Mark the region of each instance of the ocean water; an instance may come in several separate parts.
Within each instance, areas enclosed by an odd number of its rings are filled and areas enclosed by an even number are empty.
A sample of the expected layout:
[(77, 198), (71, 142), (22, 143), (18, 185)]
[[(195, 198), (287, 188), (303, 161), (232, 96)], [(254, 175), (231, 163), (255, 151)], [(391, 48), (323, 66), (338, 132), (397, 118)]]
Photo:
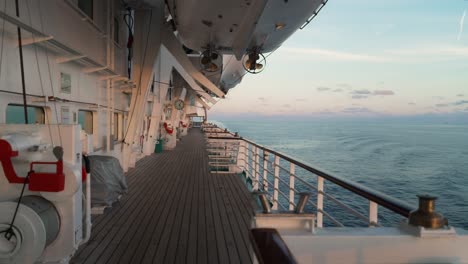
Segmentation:
[[(423, 123), (393, 120), (389, 121), (369, 120), (303, 120), (271, 119), (245, 120), (229, 118), (230, 119), (217, 119), (218, 124), (228, 129), (267, 147), (297, 158), (319, 168), (377, 190), (417, 207), (417, 194), (429, 194), (437, 196), (437, 210), (447, 217), (450, 224), (468, 229), (468, 125), (440, 124)], [(367, 201), (326, 181), (324, 190), (363, 214), (367, 214)], [(356, 218), (340, 209), (325, 197), (325, 210), (337, 216), (344, 224), (359, 225)], [(401, 217), (379, 206), (379, 221), (386, 225), (394, 225), (400, 221)], [(315, 176), (299, 169), (296, 173), (315, 185)], [(308, 189), (299, 183), (298, 188)]]

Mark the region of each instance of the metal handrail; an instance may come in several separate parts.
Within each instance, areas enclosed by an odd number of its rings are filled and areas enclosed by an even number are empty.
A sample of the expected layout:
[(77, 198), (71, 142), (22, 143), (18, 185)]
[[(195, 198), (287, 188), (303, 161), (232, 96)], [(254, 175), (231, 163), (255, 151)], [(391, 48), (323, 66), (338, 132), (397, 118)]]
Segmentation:
[[(282, 208), (284, 209), (282, 210), (287, 210), (285, 206), (280, 203), (279, 202), (279, 201), (274, 199), (270, 193), (268, 193), (266, 194), (273, 198), (270, 200), (273, 202), (278, 202), (277, 204)], [(274, 187), (271, 189), (278, 191), (278, 193), (280, 193), (287, 199), (283, 193), (278, 189), (280, 188), (274, 188)], [(251, 176), (248, 176), (249, 178), (253, 180), (252, 175), (249, 171), (247, 171), (245, 172)], [(263, 189), (265, 186), (261, 183), (259, 182), (260, 185), (263, 185)], [(267, 181), (270, 185), (271, 183)]]
[[(342, 208), (366, 222), (368, 221), (368, 217), (367, 217), (344, 203), (338, 200), (338, 199), (331, 195), (322, 191), (318, 192), (328, 198), (336, 204)], [(299, 177), (293, 174), (290, 174), (290, 176), (294, 177), (310, 188), (315, 192), (317, 192), (316, 187), (310, 184)], [(268, 170), (261, 167), (261, 169), (268, 172), (268, 174), (273, 175), (274, 177), (274, 173)], [(278, 178), (279, 181), (286, 185), (288, 185), (289, 184), (280, 178)], [(295, 188), (288, 187), (289, 189), (295, 191), (297, 194), (299, 191)], [(307, 201), (312, 204), (315, 208), (317, 205), (311, 201)], [(268, 184), (272, 185), (272, 183), (266, 179), (264, 180), (269, 183)], [(282, 193), (286, 199), (285, 194)], [(375, 224), (379, 227), (381, 225)], [(281, 168), (283, 167), (279, 166), (277, 166)], [(287, 170), (285, 169), (283, 168), (283, 170)], [(255, 160), (254, 163), (256, 163)], [(269, 163), (272, 164), (274, 163)], [(261, 182), (260, 180), (259, 183)]]
[(363, 185), (338, 176), (334, 176), (324, 170), (315, 168), (305, 162), (301, 161), (290, 156), (265, 147), (243, 137), (234, 138), (230, 137), (207, 137), (210, 139), (235, 140), (241, 140), (269, 153), (277, 156), (304, 169), (309, 172), (321, 177), (341, 187), (378, 204), (392, 211), (405, 217), (408, 217), (410, 212), (415, 208), (400, 200), (391, 197), (381, 192), (374, 190)]

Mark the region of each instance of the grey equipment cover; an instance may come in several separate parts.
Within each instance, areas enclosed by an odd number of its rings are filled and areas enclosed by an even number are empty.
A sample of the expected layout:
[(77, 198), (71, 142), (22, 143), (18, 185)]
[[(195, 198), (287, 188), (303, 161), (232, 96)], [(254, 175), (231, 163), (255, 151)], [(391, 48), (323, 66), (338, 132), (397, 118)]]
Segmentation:
[(110, 206), (119, 199), (120, 195), (127, 193), (128, 189), (127, 181), (122, 168), (117, 158), (109, 156), (104, 156), (95, 155), (89, 156), (91, 171), (91, 201), (92, 207), (99, 206)]

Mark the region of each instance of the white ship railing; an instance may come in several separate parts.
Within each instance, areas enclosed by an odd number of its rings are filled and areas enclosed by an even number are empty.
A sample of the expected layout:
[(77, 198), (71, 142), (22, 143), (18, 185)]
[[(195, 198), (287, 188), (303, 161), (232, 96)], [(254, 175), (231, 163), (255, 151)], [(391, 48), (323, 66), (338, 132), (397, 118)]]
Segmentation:
[[(210, 160), (209, 164), (215, 173), (245, 173), (247, 183), (251, 185), (252, 191), (263, 191), (269, 199), (273, 210), (293, 211), (300, 195), (303, 191), (311, 193), (313, 199), (308, 199), (308, 205), (315, 209), (316, 215), (316, 224), (319, 228), (324, 226), (324, 219), (328, 219), (328, 222), (340, 227), (345, 227), (342, 219), (331, 214), (339, 211), (335, 210), (325, 210), (325, 201), (329, 202), (326, 207), (332, 207), (348, 213), (344, 220), (349, 220), (349, 216), (353, 216), (352, 223), (357, 219), (369, 226), (379, 226), (379, 208), (392, 211), (405, 219), (414, 208), (403, 202), (380, 192), (344, 178), (338, 177), (284, 154), (265, 147), (225, 130), (212, 126), (204, 125), (203, 129), (207, 138), (207, 147)], [(368, 208), (357, 207), (348, 203), (360, 197), (364, 198), (368, 204)], [(350, 191), (344, 194), (332, 195), (332, 191), (338, 190), (342, 193), (343, 189)], [(325, 192), (325, 182), (329, 187), (330, 192)]]

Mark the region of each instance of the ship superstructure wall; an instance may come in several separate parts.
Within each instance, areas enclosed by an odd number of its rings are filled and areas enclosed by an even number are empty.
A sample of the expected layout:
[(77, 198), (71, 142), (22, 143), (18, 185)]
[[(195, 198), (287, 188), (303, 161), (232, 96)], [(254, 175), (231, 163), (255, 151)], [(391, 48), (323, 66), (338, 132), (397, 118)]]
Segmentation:
[[(11, 111), (13, 105), (23, 106), (17, 27), (21, 28), (23, 45), (25, 82), (27, 98), (27, 105), (43, 110), (45, 124), (76, 124), (86, 122), (91, 123), (88, 128), (81, 127), (84, 146), (83, 152), (90, 154), (107, 154), (118, 157), (125, 169), (132, 166), (137, 159), (152, 152), (157, 139), (160, 135), (162, 121), (176, 123), (172, 120), (164, 120), (164, 107), (172, 103), (174, 98), (166, 99), (173, 66), (166, 62), (168, 55), (161, 54), (160, 40), (145, 44), (146, 38), (135, 39), (133, 53), (139, 55), (139, 59), (130, 63), (133, 68), (132, 78), (128, 78), (128, 51), (126, 46), (129, 32), (124, 20), (126, 14), (134, 16), (138, 11), (128, 11), (122, 8), (121, 1), (94, 1), (92, 14), (86, 13), (79, 7), (77, 1), (35, 1), (29, 0), (19, 1), (20, 17), (15, 16), (15, 1), (0, 1), (0, 57), (1, 61), (0, 78), (0, 123), (12, 122)], [(135, 24), (132, 29), (138, 34), (145, 36), (149, 33), (145, 27), (138, 28)], [(126, 150), (133, 154), (126, 156), (133, 161), (124, 161), (122, 153)], [(148, 57), (146, 62), (142, 63), (140, 58), (147, 56), (150, 48), (153, 55)], [(163, 18), (158, 17), (158, 25), (162, 28)], [(174, 115), (179, 119), (186, 116), (183, 110), (181, 115)], [(140, 12), (152, 12), (148, 10)]]

